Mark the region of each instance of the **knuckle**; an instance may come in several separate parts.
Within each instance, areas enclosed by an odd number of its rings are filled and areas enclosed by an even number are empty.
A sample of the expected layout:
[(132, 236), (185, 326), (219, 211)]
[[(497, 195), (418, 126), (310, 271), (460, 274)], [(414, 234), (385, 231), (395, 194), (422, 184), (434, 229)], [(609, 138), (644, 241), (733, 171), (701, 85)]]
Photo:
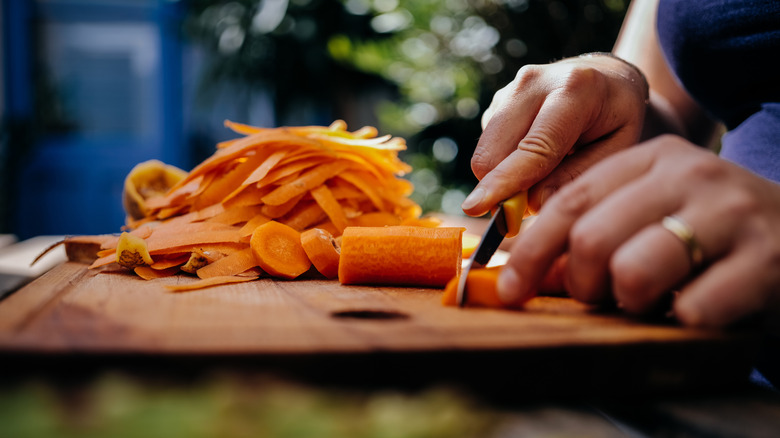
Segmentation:
[(491, 154), (484, 148), (477, 148), (471, 158), (471, 168), (475, 176), (480, 180), (489, 172), (494, 168), (496, 164), (491, 157)]
[(687, 174), (699, 181), (719, 181), (727, 177), (728, 170), (718, 158), (713, 155), (705, 154), (697, 154), (696, 158), (692, 159), (690, 163), (687, 166)]
[(583, 226), (581, 221), (576, 223), (571, 229), (569, 238), (570, 252), (579, 259), (583, 260), (587, 260), (591, 263), (600, 260), (604, 258), (604, 249), (608, 247), (609, 243), (608, 239), (604, 234), (584, 225)]
[(514, 90), (522, 90), (522, 89), (538, 80), (544, 74), (544, 66), (532, 64), (527, 64), (520, 68), (517, 73), (514, 80)]
[(578, 217), (585, 213), (590, 207), (592, 203), (592, 196), (587, 186), (583, 184), (569, 184), (560, 189), (550, 201), (554, 208), (565, 215)]
[(525, 136), (518, 146), (518, 149), (532, 154), (539, 157), (545, 163), (553, 161), (557, 163), (560, 155), (556, 146), (558, 142), (555, 141), (556, 138), (561, 138), (561, 131), (565, 128), (549, 124), (544, 125)]
[(558, 85), (558, 89), (565, 94), (572, 94), (586, 92), (598, 92), (605, 88), (606, 80), (603, 74), (597, 69), (591, 66), (583, 65), (571, 65), (563, 74)]

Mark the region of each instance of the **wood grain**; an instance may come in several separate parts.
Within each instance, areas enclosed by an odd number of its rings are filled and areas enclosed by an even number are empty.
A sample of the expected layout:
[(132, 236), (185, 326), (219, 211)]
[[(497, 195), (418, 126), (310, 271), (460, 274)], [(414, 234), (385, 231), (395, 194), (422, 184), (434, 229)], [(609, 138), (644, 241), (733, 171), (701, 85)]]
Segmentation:
[(146, 281), (119, 269), (88, 270), (85, 265), (68, 261), (0, 302), (0, 354), (64, 354), (198, 356), (288, 357), (304, 365), (314, 357), (339, 357), (339, 365), (347, 357), (381, 357), (382, 366), (403, 367), (411, 360), (421, 372), (425, 360), (438, 355), (439, 360), (429, 363), (429, 374), (444, 375), (446, 364), (459, 363), (484, 373), (514, 373), (519, 365), (530, 376), (554, 377), (557, 382), (572, 366), (592, 380), (591, 385), (603, 385), (619, 376), (645, 386), (677, 387), (715, 378), (722, 383), (743, 379), (748, 374), (754, 345), (745, 336), (726, 332), (686, 329), (668, 322), (648, 323), (601, 311), (566, 298), (537, 297), (522, 310), (460, 309), (440, 305), (440, 290), (412, 288), (349, 286), (326, 280), (282, 281), (267, 279), (183, 293), (168, 292), (162, 285), (195, 280), (185, 276)]

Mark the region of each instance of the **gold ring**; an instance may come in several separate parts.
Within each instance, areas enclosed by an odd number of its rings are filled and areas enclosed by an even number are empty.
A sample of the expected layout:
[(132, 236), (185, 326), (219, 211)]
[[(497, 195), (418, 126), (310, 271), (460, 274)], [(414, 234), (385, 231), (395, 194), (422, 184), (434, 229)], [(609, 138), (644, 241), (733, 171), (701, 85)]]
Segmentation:
[(670, 215), (663, 218), (661, 225), (677, 237), (685, 246), (691, 261), (694, 268), (700, 265), (703, 260), (703, 254), (694, 233), (693, 229), (688, 223), (678, 216), (674, 215)]

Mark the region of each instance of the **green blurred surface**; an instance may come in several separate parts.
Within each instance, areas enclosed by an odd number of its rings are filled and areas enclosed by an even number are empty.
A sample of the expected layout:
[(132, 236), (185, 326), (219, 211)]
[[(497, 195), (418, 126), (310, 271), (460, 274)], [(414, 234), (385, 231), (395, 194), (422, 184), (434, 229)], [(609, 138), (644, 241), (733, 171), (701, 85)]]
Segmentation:
[(434, 388), (412, 393), (390, 390), (365, 391), (314, 387), (268, 377), (240, 378), (225, 376), (212, 376), (195, 382), (177, 383), (144, 380), (119, 373), (106, 373), (76, 385), (56, 384), (43, 380), (35, 379), (4, 386), (0, 392), (0, 437), (123, 437), (165, 438), (188, 437), (370, 437), (383, 438), (406, 437), (491, 437), (504, 414), (480, 405), (452, 389)]

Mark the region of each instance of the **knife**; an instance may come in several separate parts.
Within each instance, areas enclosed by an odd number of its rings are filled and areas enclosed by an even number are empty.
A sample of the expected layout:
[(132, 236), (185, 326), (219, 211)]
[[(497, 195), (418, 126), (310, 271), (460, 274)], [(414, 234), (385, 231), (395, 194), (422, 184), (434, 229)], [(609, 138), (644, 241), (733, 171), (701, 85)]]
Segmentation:
[(457, 288), (456, 302), (459, 307), (464, 307), (467, 301), (468, 293), (466, 286), (468, 274), (471, 269), (482, 268), (486, 266), (504, 238), (512, 237), (518, 234), (527, 205), (527, 192), (523, 191), (517, 194), (501, 203), (493, 209), (490, 221), (477, 247), (462, 269)]

